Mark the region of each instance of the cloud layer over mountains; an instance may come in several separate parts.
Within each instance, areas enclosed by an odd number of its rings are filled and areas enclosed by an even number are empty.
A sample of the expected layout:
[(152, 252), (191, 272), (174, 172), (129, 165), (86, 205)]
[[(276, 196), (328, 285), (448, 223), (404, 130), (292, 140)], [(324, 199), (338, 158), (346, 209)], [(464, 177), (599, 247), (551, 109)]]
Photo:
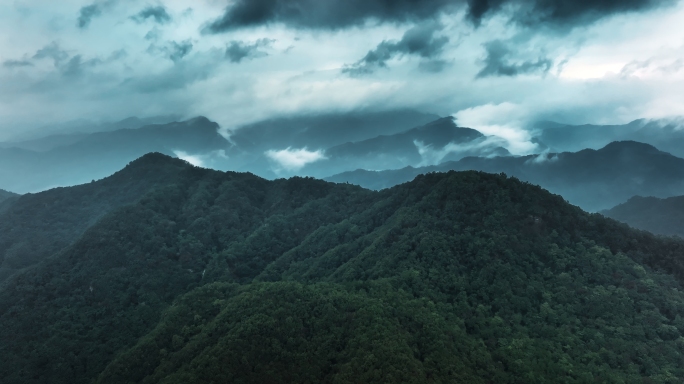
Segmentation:
[(187, 2), (172, 0), (143, 4), (129, 0), (66, 0), (57, 4), (43, 0), (28, 3), (12, 2), (0, 5), (0, 34), (12, 39), (0, 39), (0, 141), (27, 129), (83, 118), (109, 122), (129, 116), (149, 116), (167, 114), (204, 115), (218, 121), (225, 130), (267, 118), (360, 110), (383, 110), (410, 107), (444, 116), (491, 106), (498, 110), (514, 105), (519, 116), (526, 116), (514, 130), (526, 130), (530, 121), (545, 119), (571, 124), (625, 122), (641, 117), (664, 117), (681, 113), (684, 101), (676, 90), (684, 83), (684, 29), (680, 21), (684, 16), (684, 4), (679, 1), (630, 0), (570, 1), (523, 0), (463, 1), (430, 0), (372, 1), (255, 0)]

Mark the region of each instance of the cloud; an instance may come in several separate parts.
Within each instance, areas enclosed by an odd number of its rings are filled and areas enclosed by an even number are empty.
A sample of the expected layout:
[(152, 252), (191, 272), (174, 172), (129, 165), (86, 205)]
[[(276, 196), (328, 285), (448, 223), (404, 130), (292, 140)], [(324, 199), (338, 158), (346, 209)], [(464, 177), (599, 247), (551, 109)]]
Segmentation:
[(153, 18), (156, 23), (163, 24), (170, 22), (172, 19), (164, 6), (149, 6), (130, 18), (138, 23), (142, 23), (148, 19)]
[(258, 48), (270, 46), (275, 40), (264, 38), (258, 40), (251, 45), (241, 41), (233, 41), (226, 47), (225, 56), (233, 63), (238, 63), (245, 59), (251, 59), (268, 55)]
[(329, 0), (325, 1), (309, 0), (236, 0), (226, 9), (221, 17), (209, 23), (205, 29), (206, 33), (220, 33), (243, 28), (275, 23), (282, 23), (293, 28), (316, 29), (338, 29), (362, 25), (368, 21), (396, 23), (422, 21), (432, 19), (444, 12), (450, 12), (467, 7), (467, 19), (477, 26), (486, 18), (498, 14), (503, 14), (510, 20), (521, 26), (549, 25), (570, 27), (589, 24), (610, 15), (647, 10), (670, 4), (674, 4), (676, 0), (485, 0)]
[[(444, 27), (440, 24), (436, 22), (431, 22), (416, 26), (406, 31), (401, 40), (397, 41), (383, 41), (373, 50), (369, 51), (362, 59), (350, 66), (344, 67), (343, 72), (353, 75), (368, 74), (373, 72), (377, 68), (382, 68), (387, 67), (386, 62), (396, 55), (416, 55), (426, 59), (431, 59), (442, 53), (444, 46), (448, 43), (449, 38), (445, 36), (437, 36), (438, 32), (442, 31)], [(433, 70), (433, 72), (441, 70), (444, 66), (433, 66), (428, 68)]]
[(148, 48), (148, 52), (153, 53), (161, 53), (169, 59), (176, 63), (188, 55), (192, 50), (194, 46), (191, 40), (180, 41), (182, 42), (173, 41), (169, 41), (164, 46), (160, 46), (153, 44)]
[(186, 161), (191, 164), (198, 167), (203, 167), (204, 165), (203, 161), (200, 156), (188, 154), (187, 152), (178, 150), (173, 151), (173, 152), (176, 157), (185, 161)]
[(7, 60), (2, 63), (3, 67), (10, 68), (22, 67), (33, 66), (33, 65), (34, 64), (27, 60)]
[(40, 49), (33, 55), (33, 59), (38, 59), (51, 58), (53, 61), (55, 67), (57, 67), (65, 60), (69, 58), (69, 53), (64, 50), (60, 48), (59, 44), (53, 41), (53, 42)]
[(89, 5), (81, 7), (79, 11), (79, 16), (77, 20), (77, 24), (78, 28), (83, 29), (87, 28), (91, 22), (93, 18), (102, 15), (103, 11), (112, 6), (115, 0), (107, 0), (105, 1), (97, 1)]
[(452, 142), (448, 143), (441, 148), (435, 148), (431, 145), (426, 145), (422, 142), (417, 140), (413, 142), (417, 149), (421, 157), (421, 163), (417, 166), (423, 166), (436, 165), (442, 163), (447, 156), (453, 154), (459, 154), (458, 158), (468, 156), (476, 156), (487, 157), (501, 155), (501, 148), (507, 144), (504, 139), (494, 136), (489, 136), (482, 140), (474, 140), (470, 142), (461, 144)]
[(475, 25), (479, 25), (483, 19), (497, 13), (505, 13), (510, 20), (524, 26), (551, 25), (562, 27), (570, 27), (590, 24), (602, 18), (622, 13), (643, 11), (677, 3), (675, 0), (552, 0), (468, 0), (468, 12), (467, 16)]
[(337, 29), (360, 25), (369, 20), (376, 20), (382, 22), (397, 22), (416, 21), (430, 19), (442, 11), (453, 7), (454, 0), (331, 0), (326, 1), (310, 0), (237, 0), (225, 10), (224, 16), (210, 23), (206, 29), (207, 33), (220, 33), (241, 28), (273, 23), (283, 23), (294, 28), (321, 29)]
[(536, 156), (529, 159), (525, 161), (525, 164), (536, 164), (551, 163), (555, 162), (559, 160), (558, 154), (554, 154), (550, 155), (548, 149)]
[(275, 171), (277, 172), (283, 170), (291, 172), (299, 170), (308, 164), (327, 159), (322, 150), (312, 151), (308, 151), (306, 147), (299, 149), (293, 149), (289, 146), (287, 149), (279, 150), (270, 150), (265, 152), (266, 156), (277, 163), (278, 167)]
[(506, 144), (502, 145), (514, 155), (528, 154), (537, 149), (537, 144), (533, 143), (531, 135), (525, 128), (528, 124), (531, 118), (530, 114), (526, 110), (520, 106), (512, 103), (505, 102), (500, 104), (487, 104), (462, 110), (453, 115), (456, 119), (458, 125), (475, 129), (486, 135), (490, 135), (499, 137), (505, 140)]
[(498, 40), (488, 42), (484, 45), (487, 53), (487, 55), (484, 61), (485, 66), (480, 70), (476, 76), (478, 78), (493, 76), (516, 76), (524, 74), (529, 74), (538, 73), (545, 74), (553, 67), (553, 61), (544, 57), (540, 57), (535, 61), (525, 61), (515, 64), (509, 60), (512, 52), (502, 41)]

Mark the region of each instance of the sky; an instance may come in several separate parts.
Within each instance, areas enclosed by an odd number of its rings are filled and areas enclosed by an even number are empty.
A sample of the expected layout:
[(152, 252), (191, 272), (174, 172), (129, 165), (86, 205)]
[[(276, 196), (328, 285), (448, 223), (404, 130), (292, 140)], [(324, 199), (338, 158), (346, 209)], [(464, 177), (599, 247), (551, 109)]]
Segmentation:
[(286, 115), (409, 108), (456, 118), (459, 124), (509, 139), (513, 153), (531, 152), (529, 125), (536, 120), (550, 120), (571, 124), (620, 124), (639, 118), (666, 118), (684, 114), (684, 1), (624, 0), (203, 0), (188, 1), (172, 0), (143, 1), (123, 0), (0, 0), (0, 140), (27, 129), (75, 120), (111, 121), (133, 116), (179, 114), (188, 117), (204, 115), (229, 130), (254, 121)]

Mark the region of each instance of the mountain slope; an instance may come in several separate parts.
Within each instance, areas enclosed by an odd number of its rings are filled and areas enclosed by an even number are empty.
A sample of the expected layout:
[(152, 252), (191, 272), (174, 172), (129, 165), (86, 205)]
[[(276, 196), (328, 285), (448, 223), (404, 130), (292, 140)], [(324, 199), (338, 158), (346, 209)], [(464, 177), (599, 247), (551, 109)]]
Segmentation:
[(0, 285), (0, 372), (4, 383), (101, 383), (274, 382), (485, 382), (508, 383), (555, 382), (677, 382), (684, 379), (680, 353), (684, 348), (684, 296), (681, 283), (684, 279), (684, 242), (637, 231), (599, 215), (588, 214), (539, 188), (507, 177), (476, 172), (453, 172), (420, 176), (412, 182), (378, 192), (304, 178), (269, 181), (247, 174), (181, 167), (177, 181), (105, 216), (69, 248)]
[(178, 171), (192, 167), (183, 161), (171, 161), (159, 154), (150, 154), (134, 162), (126, 168), (107, 178), (90, 183), (68, 188), (57, 188), (35, 194), (26, 194), (15, 200), (13, 204), (0, 211), (0, 282), (18, 270), (31, 266), (66, 247), (81, 236), (84, 231), (113, 209), (133, 203), (150, 191), (160, 186), (172, 184), (177, 181)]
[[(148, 125), (173, 123), (180, 120), (180, 115), (167, 115), (142, 118), (134, 117), (129, 117), (119, 121), (112, 122), (98, 123), (86, 120), (79, 120), (43, 126), (39, 128), (25, 130), (13, 136), (12, 141), (0, 142), (0, 148), (4, 148), (13, 147), (37, 151), (45, 151), (59, 146), (71, 144), (92, 133), (113, 131), (124, 129), (136, 129)], [(45, 131), (50, 134), (45, 136)]]
[(650, 145), (634, 142), (614, 142), (599, 150), (584, 150), (573, 153), (543, 154), (518, 157), (465, 158), (457, 162), (449, 162), (430, 167), (412, 168), (375, 172), (361, 170), (339, 174), (325, 179), (334, 182), (347, 182), (368, 188), (381, 189), (411, 180), (418, 174), (451, 170), (478, 170), (494, 173), (504, 173), (541, 186), (555, 193), (560, 194), (569, 201), (591, 211), (596, 211), (612, 207), (634, 195), (650, 195), (666, 197), (684, 193), (684, 160), (658, 150)]
[(44, 152), (36, 152), (18, 148), (0, 149), (0, 186), (20, 192), (36, 192), (57, 186), (87, 183), (94, 179), (99, 179), (115, 172), (131, 161), (149, 152), (160, 152), (171, 156), (180, 151), (191, 153), (205, 153), (227, 149), (230, 145), (218, 132), (218, 125), (203, 117), (198, 117), (190, 120), (160, 125), (150, 125), (137, 129), (125, 129), (108, 132), (93, 133), (72, 144), (55, 148)]
[(13, 197), (17, 197), (18, 195), (14, 193), (10, 192), (0, 189), (0, 203), (5, 200)]
[(607, 210), (601, 212), (603, 215), (628, 224), (633, 227), (652, 232), (652, 233), (671, 236), (676, 235), (684, 238), (684, 196), (679, 196), (662, 199), (654, 197), (648, 197), (634, 196), (624, 203)]

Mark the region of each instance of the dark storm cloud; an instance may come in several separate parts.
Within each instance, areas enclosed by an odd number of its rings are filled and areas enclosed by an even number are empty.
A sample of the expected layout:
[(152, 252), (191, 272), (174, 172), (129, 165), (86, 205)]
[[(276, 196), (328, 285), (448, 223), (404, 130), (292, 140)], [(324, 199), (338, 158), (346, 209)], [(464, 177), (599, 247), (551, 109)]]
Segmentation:
[(226, 47), (225, 55), (231, 62), (238, 63), (245, 59), (249, 59), (266, 56), (267, 54), (258, 48), (270, 46), (275, 40), (263, 38), (252, 44), (248, 44), (241, 41), (233, 41)]
[(372, 19), (391, 22), (416, 21), (431, 18), (441, 11), (460, 2), (451, 0), (331, 0), (327, 1), (315, 0), (238, 0), (227, 8), (223, 16), (212, 22), (205, 30), (210, 33), (219, 33), (243, 27), (255, 26), (275, 22), (280, 22), (296, 28), (327, 29), (337, 29), (361, 24), (367, 20)]
[(26, 60), (7, 60), (2, 63), (3, 67), (10, 68), (22, 67), (33, 66), (33, 65), (30, 61)]
[(525, 61), (515, 64), (510, 62), (511, 50), (501, 40), (496, 40), (487, 43), (484, 45), (487, 52), (487, 55), (484, 61), (485, 66), (475, 77), (480, 78), (494, 76), (507, 76), (511, 77), (523, 74), (541, 73), (543, 74), (549, 71), (553, 65), (553, 61), (545, 57), (541, 57), (534, 61)]
[[(354, 64), (344, 69), (343, 72), (353, 75), (358, 75), (372, 73), (375, 69), (380, 68), (387, 67), (386, 62), (393, 57), (397, 55), (416, 55), (426, 59), (431, 59), (442, 53), (444, 47), (449, 41), (448, 37), (436, 35), (443, 29), (443, 26), (435, 22), (419, 25), (410, 29), (405, 33), (400, 41), (383, 41), (373, 50), (369, 51), (363, 58)], [(441, 70), (441, 67), (432, 65), (432, 70), (437, 69)]]
[(55, 67), (59, 66), (63, 61), (69, 58), (69, 53), (62, 49), (60, 47), (56, 42), (52, 42), (52, 43), (44, 47), (39, 50), (33, 55), (33, 59), (41, 59), (48, 58), (52, 59)]
[(562, 26), (574, 26), (591, 23), (606, 16), (627, 12), (642, 11), (676, 3), (676, 0), (535, 0), (531, 1), (523, 0), (468, 0), (468, 18), (477, 25), (486, 17), (503, 10), (506, 6), (511, 5), (515, 8), (510, 15), (511, 20), (523, 25), (531, 25), (548, 24)]
[(273, 23), (282, 23), (295, 28), (324, 29), (338, 29), (362, 24), (368, 20), (375, 20), (379, 22), (394, 22), (417, 21), (432, 19), (442, 12), (447, 12), (467, 6), (467, 17), (474, 25), (479, 25), (484, 18), (500, 12), (507, 12), (511, 20), (519, 24), (531, 26), (541, 24), (572, 26), (590, 23), (606, 16), (619, 13), (645, 10), (672, 3), (676, 0), (327, 0), (237, 0), (228, 7), (223, 15), (209, 24), (204, 31), (210, 33), (220, 33), (240, 28)]
[(131, 17), (131, 19), (139, 23), (143, 22), (152, 17), (156, 23), (163, 24), (167, 23), (171, 21), (171, 17), (164, 6), (149, 6), (137, 14)]

